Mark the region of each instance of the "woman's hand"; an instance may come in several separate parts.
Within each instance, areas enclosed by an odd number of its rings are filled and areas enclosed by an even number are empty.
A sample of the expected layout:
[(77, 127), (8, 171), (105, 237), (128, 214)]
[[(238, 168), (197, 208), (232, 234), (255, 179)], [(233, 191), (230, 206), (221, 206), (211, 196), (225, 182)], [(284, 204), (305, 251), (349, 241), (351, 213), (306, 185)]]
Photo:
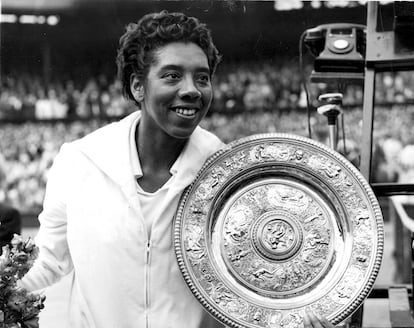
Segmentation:
[(304, 328), (334, 328), (335, 326), (329, 322), (326, 318), (320, 318), (316, 316), (313, 312), (309, 311), (305, 312), (303, 318)]

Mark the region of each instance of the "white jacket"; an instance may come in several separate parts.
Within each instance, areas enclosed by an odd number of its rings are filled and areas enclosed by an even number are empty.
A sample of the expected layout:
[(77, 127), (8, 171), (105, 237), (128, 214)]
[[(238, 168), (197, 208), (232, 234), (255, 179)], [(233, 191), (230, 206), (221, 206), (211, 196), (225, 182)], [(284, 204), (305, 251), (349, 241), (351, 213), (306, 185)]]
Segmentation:
[(129, 134), (132, 124), (141, 113), (135, 112), (119, 122), (108, 125), (77, 141), (63, 145), (50, 170), (43, 210), (39, 217), (41, 226), (35, 240), (40, 249), (40, 255), (34, 266), (22, 280), (22, 285), (32, 291), (47, 287), (74, 270), (74, 278), (71, 290), (70, 319), (69, 327), (108, 328), (174, 328), (217, 327), (218, 323), (208, 315), (186, 285), (178, 268), (173, 247), (172, 223), (181, 193), (193, 180), (206, 159), (224, 145), (217, 137), (199, 127), (194, 132), (179, 158), (176, 175), (164, 201), (155, 205), (160, 207), (160, 215), (155, 220), (149, 245), (129, 158)]

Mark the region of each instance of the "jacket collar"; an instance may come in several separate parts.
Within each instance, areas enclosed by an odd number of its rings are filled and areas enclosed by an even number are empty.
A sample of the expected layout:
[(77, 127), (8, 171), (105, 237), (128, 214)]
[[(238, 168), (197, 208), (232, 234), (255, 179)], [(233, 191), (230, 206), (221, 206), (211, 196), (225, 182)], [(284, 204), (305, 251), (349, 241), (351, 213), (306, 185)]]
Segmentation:
[[(131, 196), (136, 194), (136, 189), (133, 170), (131, 164), (129, 146), (129, 133), (134, 124), (137, 124), (141, 116), (141, 111), (136, 111), (118, 122), (110, 124), (92, 133), (78, 141), (78, 148), (82, 153), (111, 179), (122, 188), (127, 195)], [(171, 169), (176, 181), (175, 187), (182, 190), (191, 183), (207, 158), (224, 144), (215, 136), (199, 127), (197, 127), (189, 139), (183, 151)]]

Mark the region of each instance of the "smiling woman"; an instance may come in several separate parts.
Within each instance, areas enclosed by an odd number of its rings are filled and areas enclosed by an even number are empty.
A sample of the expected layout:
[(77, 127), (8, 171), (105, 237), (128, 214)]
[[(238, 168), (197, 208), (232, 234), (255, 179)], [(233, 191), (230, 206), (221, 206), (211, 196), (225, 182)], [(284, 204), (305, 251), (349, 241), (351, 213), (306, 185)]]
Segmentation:
[(117, 59), (119, 76), (125, 96), (136, 105), (137, 111), (119, 122), (108, 125), (79, 140), (64, 145), (50, 170), (43, 210), (39, 218), (41, 225), (36, 240), (40, 254), (34, 266), (22, 280), (21, 285), (29, 290), (35, 290), (49, 286), (72, 271), (74, 278), (70, 291), (70, 327), (126, 327), (220, 327), (219, 323), (209, 316), (188, 289), (179, 271), (172, 244), (172, 220), (183, 190), (191, 183), (207, 158), (224, 145), (217, 137), (198, 126), (210, 107), (212, 96), (211, 80), (220, 57), (208, 29), (195, 18), (179, 13), (163, 12), (145, 15), (139, 22), (129, 24), (120, 40)]
[(142, 115), (139, 130), (143, 135), (152, 135), (159, 143), (169, 142), (169, 139), (187, 139), (208, 111), (212, 98), (212, 88), (210, 80), (210, 71), (207, 59), (201, 48), (193, 43), (174, 42), (162, 47), (155, 52), (154, 64), (150, 68), (147, 77), (142, 81), (134, 74), (132, 75), (131, 92), (136, 101), (140, 100)]

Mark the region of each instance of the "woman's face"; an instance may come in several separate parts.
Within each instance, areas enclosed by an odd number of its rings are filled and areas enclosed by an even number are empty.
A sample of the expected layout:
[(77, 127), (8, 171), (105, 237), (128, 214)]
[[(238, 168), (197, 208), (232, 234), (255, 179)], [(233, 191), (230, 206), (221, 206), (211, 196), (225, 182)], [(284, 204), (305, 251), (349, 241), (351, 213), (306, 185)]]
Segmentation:
[(202, 49), (194, 43), (174, 42), (155, 50), (154, 60), (149, 69), (147, 77), (143, 84), (144, 98), (141, 104), (142, 118), (140, 125), (155, 137), (157, 132), (161, 132), (173, 138), (189, 138), (196, 127), (208, 111), (212, 98), (212, 87), (210, 79), (210, 71), (207, 58)]

